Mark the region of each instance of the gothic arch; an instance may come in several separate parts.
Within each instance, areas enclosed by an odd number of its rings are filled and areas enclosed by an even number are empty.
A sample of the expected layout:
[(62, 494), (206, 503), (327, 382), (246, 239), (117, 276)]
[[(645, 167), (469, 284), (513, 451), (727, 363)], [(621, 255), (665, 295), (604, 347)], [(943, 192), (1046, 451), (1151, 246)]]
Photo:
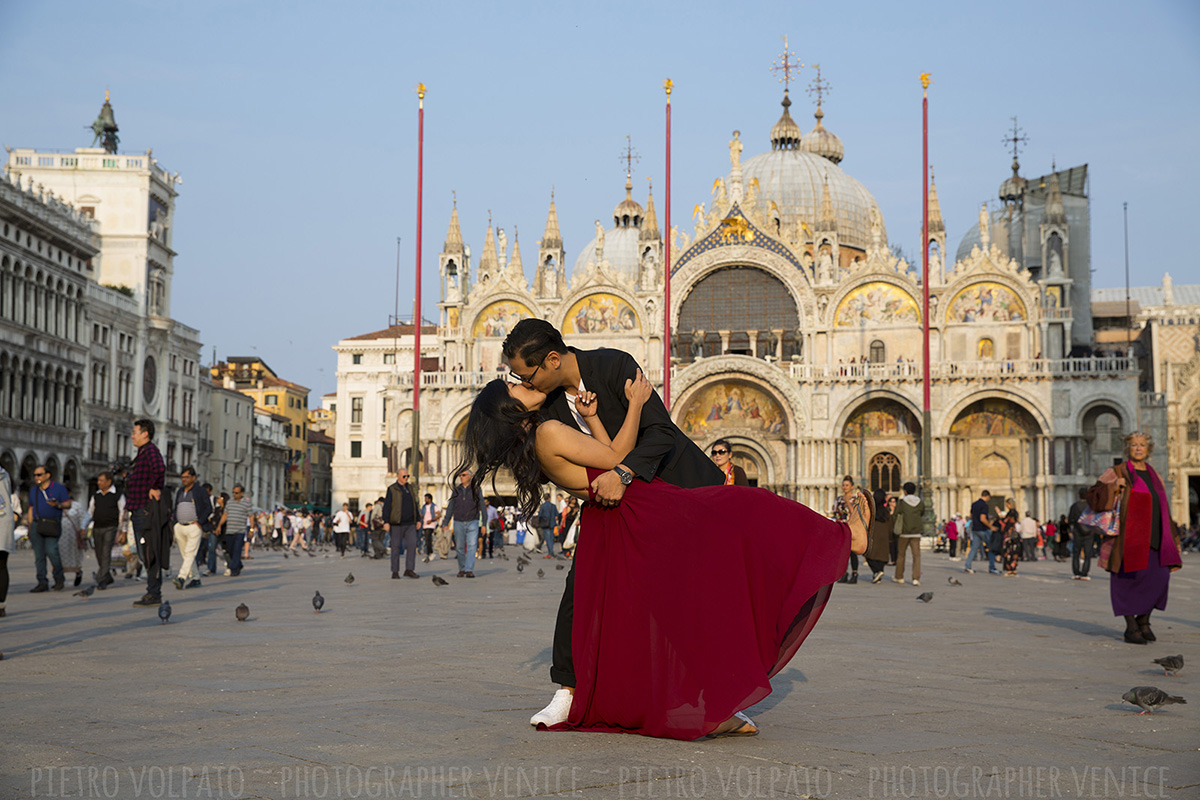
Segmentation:
[(605, 335), (632, 336), (641, 337), (648, 328), (648, 321), (643, 318), (644, 314), (641, 305), (632, 292), (609, 283), (589, 284), (589, 285), (571, 291), (558, 308), (560, 317), (557, 326), (564, 336), (585, 335), (578, 332), (566, 333), (571, 310), (575, 304), (592, 296), (611, 295), (628, 305), (634, 313), (635, 328), (617, 332), (605, 331)]
[[(779, 407), (783, 417), (784, 427), (780, 437), (795, 440), (808, 431), (808, 420), (800, 415), (807, 404), (797, 385), (788, 379), (785, 373), (756, 358), (739, 355), (724, 355), (706, 358), (683, 369), (673, 378), (678, 392), (672, 404), (672, 416), (682, 428), (684, 420), (676, 418), (686, 411), (688, 404), (709, 387), (727, 381), (738, 381), (749, 385), (767, 394)], [(715, 438), (718, 434), (714, 431), (710, 438)]]
[(1052, 428), (1044, 411), (1025, 397), (1013, 391), (996, 388), (990, 388), (972, 392), (962, 397), (931, 420), (931, 428), (934, 436), (950, 436), (950, 429), (965, 409), (979, 400), (992, 399), (1001, 399), (1012, 403), (1029, 413), (1040, 429), (1032, 435), (1046, 435)]

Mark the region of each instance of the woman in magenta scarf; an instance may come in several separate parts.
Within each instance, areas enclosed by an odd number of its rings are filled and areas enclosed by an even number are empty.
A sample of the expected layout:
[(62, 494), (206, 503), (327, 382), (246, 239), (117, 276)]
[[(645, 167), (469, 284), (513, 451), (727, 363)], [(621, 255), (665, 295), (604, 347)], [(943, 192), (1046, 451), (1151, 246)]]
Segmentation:
[(1110, 595), (1115, 616), (1123, 616), (1126, 622), (1125, 641), (1136, 645), (1157, 640), (1150, 626), (1150, 615), (1154, 609), (1165, 610), (1171, 573), (1181, 568), (1181, 547), (1171, 520), (1168, 499), (1161, 479), (1147, 461), (1154, 448), (1153, 437), (1137, 430), (1124, 438), (1126, 461), (1107, 470), (1099, 480), (1104, 483), (1116, 483), (1120, 491), (1120, 503), (1118, 531), (1107, 568), (1111, 574)]

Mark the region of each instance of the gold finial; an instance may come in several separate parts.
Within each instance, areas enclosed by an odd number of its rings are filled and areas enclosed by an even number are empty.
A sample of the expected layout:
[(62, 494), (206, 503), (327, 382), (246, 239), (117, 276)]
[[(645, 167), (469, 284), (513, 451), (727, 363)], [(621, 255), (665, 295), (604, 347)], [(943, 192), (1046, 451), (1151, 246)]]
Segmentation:
[(416, 89), (419, 99), (423, 99), (425, 95), (427, 90), (426, 86), (422, 83), (418, 83)]
[(641, 156), (637, 152), (632, 146), (631, 141), (631, 135), (626, 135), (627, 143), (626, 147), (618, 159), (626, 163), (627, 171), (627, 181), (631, 180), (632, 170), (632, 164), (641, 160)]
[(108, 103), (110, 98), (109, 91), (106, 87), (105, 98), (105, 102)]
[(920, 74), (920, 79), (923, 90), (927, 90), (929, 85), (931, 84), (931, 73), (925, 72)]
[(673, 87), (673, 81), (669, 78), (665, 80), (663, 86), (666, 94), (668, 98), (668, 103)]
[(820, 64), (812, 65), (816, 72), (816, 76), (806, 91), (811, 96), (815, 95), (817, 102), (818, 109), (820, 109), (824, 95), (831, 91), (831, 85), (822, 78)]
[(788, 37), (783, 36), (784, 48), (783, 53), (773, 64), (771, 71), (775, 73), (783, 73), (779, 80), (785, 84), (785, 93), (789, 87), (793, 72), (797, 72), (805, 66), (794, 58), (794, 53), (789, 50)]

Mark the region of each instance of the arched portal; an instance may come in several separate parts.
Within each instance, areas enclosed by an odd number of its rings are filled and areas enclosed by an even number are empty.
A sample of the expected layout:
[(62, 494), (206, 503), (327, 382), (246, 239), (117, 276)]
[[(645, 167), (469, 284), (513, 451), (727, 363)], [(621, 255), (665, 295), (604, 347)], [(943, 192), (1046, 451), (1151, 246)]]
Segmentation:
[(1087, 410), (1082, 421), (1082, 431), (1085, 450), (1084, 455), (1084, 467), (1086, 475), (1097, 476), (1122, 459), (1124, 430), (1120, 413), (1109, 405), (1099, 405)]
[[(839, 474), (849, 474), (872, 488), (883, 488), (887, 491), (898, 491), (902, 476), (918, 475), (921, 436), (920, 422), (912, 411), (898, 401), (888, 398), (875, 398), (862, 404), (851, 413), (843, 426), (840, 444)], [(895, 475), (896, 488), (889, 488)], [(881, 469), (885, 461), (888, 465), (886, 473)], [(878, 461), (881, 456), (887, 457)]]
[(1027, 510), (1040, 514), (1036, 478), (1039, 469), (1038, 441), (1044, 432), (1031, 413), (1013, 401), (999, 398), (985, 398), (970, 404), (958, 414), (950, 429), (950, 447), (956, 449), (955, 463), (960, 465), (958, 479), (961, 485), (974, 487), (976, 494), (985, 488), (991, 492), (993, 508), (1009, 496), (1013, 498), (1022, 514)]

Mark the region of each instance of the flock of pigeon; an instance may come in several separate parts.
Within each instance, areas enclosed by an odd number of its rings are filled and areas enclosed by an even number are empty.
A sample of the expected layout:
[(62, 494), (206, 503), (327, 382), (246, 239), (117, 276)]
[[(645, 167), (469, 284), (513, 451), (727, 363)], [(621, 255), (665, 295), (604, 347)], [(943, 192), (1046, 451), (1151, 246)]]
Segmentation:
[[(164, 600), (159, 607), (158, 614), (162, 624), (167, 624), (172, 614), (172, 610), (169, 600)], [(250, 612), (249, 607), (244, 603), (240, 603), (235, 610), (235, 617), (238, 622), (245, 622), (249, 620)], [(315, 613), (321, 614), (326, 599), (321, 595), (320, 591), (316, 591), (311, 601)], [(530, 559), (523, 553), (517, 557), (517, 572), (522, 574), (525, 568), (531, 563)], [(91, 585), (73, 594), (77, 597), (90, 598), (95, 591), (96, 585)], [(433, 584), (439, 587), (446, 586), (450, 583), (436, 574), (432, 578)], [(345, 585), (352, 585), (356, 579), (351, 571), (344, 580)], [(545, 579), (545, 569), (538, 568), (536, 575), (540, 579)], [(555, 565), (557, 570), (565, 570), (565, 565), (560, 563)], [(288, 557), (286, 550), (283, 556)]]
[[(1131, 689), (1122, 696), (1122, 700), (1143, 709), (1138, 715), (1150, 713), (1163, 706), (1175, 704), (1187, 704), (1182, 696), (1174, 696), (1156, 687), (1150, 686), (1139, 686)], [(1157, 659), (1152, 662), (1164, 668), (1164, 676), (1174, 677), (1184, 667), (1184, 658), (1181, 654)], [(172, 613), (169, 601), (164, 600), (159, 608), (158, 615), (163, 625), (167, 624)], [(249, 608), (243, 602), (235, 610), (236, 621), (243, 622), (249, 620)], [(326, 600), (317, 590), (311, 602), (315, 613), (320, 614)], [(531, 561), (523, 552), (517, 559), (517, 571), (522, 574)], [(94, 585), (75, 593), (75, 596), (89, 598), (95, 590)], [(925, 603), (932, 602), (933, 592), (922, 592), (916, 599)], [(435, 586), (446, 586), (449, 582), (434, 574), (432, 581)], [(343, 581), (348, 585), (352, 585), (356, 579), (351, 571)], [(962, 586), (961, 582), (951, 575), (947, 582), (953, 586)], [(539, 568), (536, 574), (539, 579), (544, 579), (546, 570)], [(555, 568), (562, 571), (566, 566), (558, 563)]]

